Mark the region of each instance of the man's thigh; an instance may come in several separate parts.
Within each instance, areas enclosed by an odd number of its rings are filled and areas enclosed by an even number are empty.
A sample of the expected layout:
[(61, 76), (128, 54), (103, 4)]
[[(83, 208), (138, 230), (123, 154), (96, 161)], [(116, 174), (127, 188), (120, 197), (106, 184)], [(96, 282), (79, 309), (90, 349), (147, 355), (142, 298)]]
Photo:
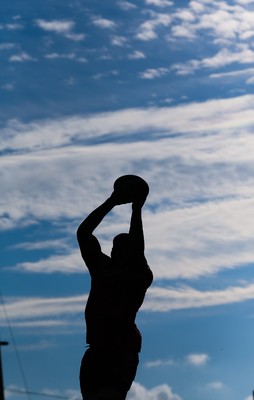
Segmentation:
[[(86, 352), (82, 360), (80, 372), (80, 380), (81, 390), (83, 394), (87, 394), (87, 400), (121, 400), (125, 399), (127, 393), (135, 377), (139, 360), (138, 353), (130, 352), (125, 352), (110, 350), (96, 350), (89, 348)], [(100, 396), (98, 397), (90, 397), (92, 396)]]

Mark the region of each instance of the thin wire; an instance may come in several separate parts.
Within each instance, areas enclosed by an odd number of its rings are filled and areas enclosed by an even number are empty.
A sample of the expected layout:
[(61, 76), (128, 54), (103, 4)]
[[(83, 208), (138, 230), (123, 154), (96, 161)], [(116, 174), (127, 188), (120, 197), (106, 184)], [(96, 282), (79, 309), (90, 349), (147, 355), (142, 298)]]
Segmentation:
[(7, 391), (12, 392), (23, 394), (28, 394), (41, 396), (45, 397), (56, 398), (60, 399), (69, 400), (69, 397), (64, 396), (60, 395), (49, 394), (45, 393), (33, 392), (28, 392), (24, 390), (18, 389), (9, 389), (8, 387)]
[(4, 311), (5, 316), (8, 326), (11, 337), (15, 352), (17, 360), (21, 373), (23, 381), (26, 390), (25, 394), (26, 393), (29, 400), (30, 400), (30, 398), (27, 381), (25, 375), (21, 360), (20, 356), (19, 355), (15, 339), (13, 331), (11, 325), (8, 315), (5, 305), (3, 297), (1, 292), (0, 290), (0, 295), (1, 301)]

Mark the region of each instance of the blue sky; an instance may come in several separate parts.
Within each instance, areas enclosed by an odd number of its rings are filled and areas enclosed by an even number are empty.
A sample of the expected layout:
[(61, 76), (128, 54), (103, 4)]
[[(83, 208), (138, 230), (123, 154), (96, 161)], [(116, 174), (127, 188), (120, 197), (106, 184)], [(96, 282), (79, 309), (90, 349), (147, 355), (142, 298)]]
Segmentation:
[[(79, 366), (85, 344), (85, 329), (83, 314), (90, 283), (89, 276), (80, 256), (76, 241), (76, 228), (85, 216), (110, 195), (114, 180), (122, 174), (139, 174), (150, 184), (150, 194), (143, 212), (147, 257), (155, 278), (138, 317), (138, 324), (143, 334), (143, 347), (137, 376), (127, 400), (250, 400), (253, 387), (253, 321), (254, 279), (253, 275), (254, 199), (254, 112), (254, 0), (204, 1), (141, 0), (137, 1), (59, 0), (28, 1), (10, 0), (1, 4), (0, 39), (1, 75), (0, 80), (0, 108), (1, 196), (0, 200), (1, 270), (1, 291), (5, 306), (0, 306), (1, 339), (11, 343), (2, 350), (6, 399), (19, 400), (29, 396), (17, 392), (27, 387), (29, 391), (76, 400), (80, 399), (78, 378)], [(113, 210), (96, 232), (105, 252), (110, 252), (113, 235), (128, 229), (131, 206), (123, 205)], [(23, 370), (23, 375), (15, 351), (15, 342)], [(30, 394), (30, 400), (41, 396)], [(13, 332), (9, 330), (7, 315)]]

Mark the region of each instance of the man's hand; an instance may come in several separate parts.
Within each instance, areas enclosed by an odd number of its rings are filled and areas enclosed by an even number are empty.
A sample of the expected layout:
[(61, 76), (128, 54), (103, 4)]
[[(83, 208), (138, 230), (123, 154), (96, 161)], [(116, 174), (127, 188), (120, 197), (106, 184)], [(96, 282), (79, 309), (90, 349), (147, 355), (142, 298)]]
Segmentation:
[(110, 198), (114, 205), (118, 205), (130, 203), (133, 201), (127, 197), (125, 193), (121, 191), (121, 192), (114, 190), (111, 195)]
[(138, 209), (142, 209), (143, 206), (146, 200), (147, 196), (143, 197), (145, 196), (138, 196), (137, 198), (136, 196), (136, 200), (135, 198), (132, 204), (132, 208), (133, 210)]

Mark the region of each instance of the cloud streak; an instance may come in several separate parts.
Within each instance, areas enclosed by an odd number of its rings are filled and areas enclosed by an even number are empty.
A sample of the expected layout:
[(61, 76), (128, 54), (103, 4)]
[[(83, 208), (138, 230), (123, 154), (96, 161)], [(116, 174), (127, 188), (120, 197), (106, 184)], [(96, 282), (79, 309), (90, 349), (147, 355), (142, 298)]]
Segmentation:
[(83, 33), (79, 34), (74, 33), (72, 29), (76, 26), (75, 25), (74, 21), (68, 20), (50, 20), (52, 21), (41, 19), (37, 19), (35, 22), (38, 27), (47, 32), (52, 32), (63, 36), (71, 40), (75, 41), (79, 41), (85, 39), (85, 35)]
[(178, 288), (173, 288), (152, 287), (149, 292), (145, 303), (142, 310), (158, 312), (166, 312), (174, 310), (218, 306), (236, 303), (254, 299), (254, 284), (249, 285), (234, 287), (229, 287), (223, 290), (205, 291), (201, 291), (185, 286)]
[[(160, 109), (130, 109), (84, 117), (67, 118), (56, 121), (40, 121), (28, 124), (12, 123), (3, 131), (0, 146), (6, 152), (0, 160), (2, 173), (1, 179), (2, 195), (0, 200), (1, 226), (2, 230), (24, 225), (31, 225), (43, 220), (58, 221), (65, 218), (71, 226), (72, 233), (88, 212), (110, 195), (114, 181), (118, 176), (128, 173), (138, 173), (148, 181), (151, 189), (144, 215), (147, 250), (147, 255), (156, 279), (190, 279), (219, 273), (223, 271), (253, 263), (253, 198), (254, 190), (252, 149), (254, 145), (252, 130), (254, 123), (253, 109), (254, 97), (250, 95), (224, 100), (210, 101)], [(23, 271), (48, 273), (53, 272), (78, 273), (84, 270), (77, 249), (70, 248), (61, 254), (52, 254), (48, 258), (30, 262), (23, 262), (13, 266)], [(110, 252), (111, 240), (115, 234), (128, 229), (129, 217), (129, 207), (122, 206), (114, 210), (106, 224), (101, 226), (98, 233), (106, 252)], [(109, 139), (107, 144), (98, 144), (97, 140), (105, 136)], [(124, 139), (119, 143), (115, 140), (120, 137)], [(145, 140), (142, 133), (146, 132)]]
[(218, 132), (224, 130), (224, 136), (229, 132), (227, 131), (252, 127), (254, 123), (253, 107), (254, 103), (254, 95), (244, 95), (235, 98), (214, 100), (208, 100), (202, 103), (194, 102), (190, 104), (159, 108), (142, 108), (126, 109), (105, 113), (99, 113), (82, 117), (74, 116), (57, 120), (49, 120), (33, 122), (26, 124), (12, 119), (3, 131), (0, 143), (0, 151), (37, 150), (69, 145), (77, 142), (81, 144), (88, 139), (94, 141), (98, 138), (110, 135), (113, 140), (123, 136), (127, 139), (132, 134), (138, 139), (137, 134), (145, 132), (149, 133), (148, 140), (155, 136), (185, 133), (189, 135), (195, 133), (201, 135), (208, 132)]
[[(74, 327), (73, 317), (80, 316), (76, 322), (82, 325), (83, 321), (82, 315), (88, 295), (75, 295), (77, 296), (47, 298), (37, 297), (15, 298), (6, 298), (5, 307), (9, 318), (13, 326), (28, 328), (46, 327), (50, 326), (54, 327), (68, 325), (71, 320)], [(148, 292), (147, 296), (141, 310), (144, 312), (167, 312), (175, 310), (190, 309), (219, 306), (228, 304), (232, 304), (254, 299), (254, 284), (230, 287), (223, 290), (203, 291), (197, 290), (187, 286), (167, 288), (168, 287), (151, 287)], [(191, 364), (196, 366), (205, 364), (208, 360), (208, 356), (203, 354), (192, 354), (186, 360)], [(0, 321), (2, 326), (7, 325), (3, 315)], [(155, 365), (147, 365), (150, 367)]]

